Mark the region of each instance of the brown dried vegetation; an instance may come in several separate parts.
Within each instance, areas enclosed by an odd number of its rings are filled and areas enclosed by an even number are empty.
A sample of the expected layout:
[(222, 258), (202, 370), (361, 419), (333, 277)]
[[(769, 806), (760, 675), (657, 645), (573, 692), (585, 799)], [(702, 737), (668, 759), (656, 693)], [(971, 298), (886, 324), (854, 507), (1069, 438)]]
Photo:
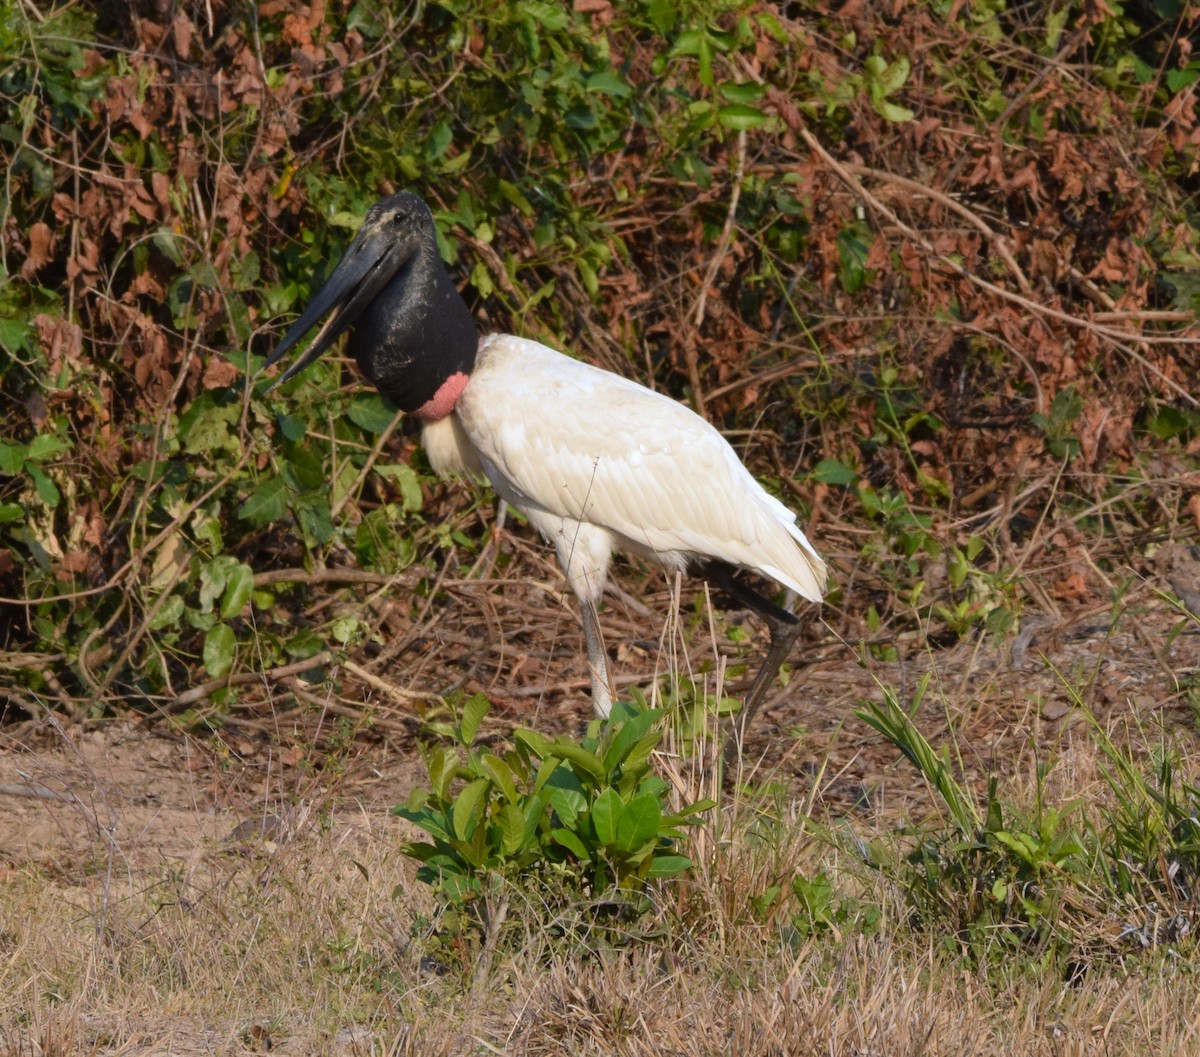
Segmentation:
[[(516, 23), (469, 12), (401, 22), (337, 5), (260, 4), (256, 22), (228, 4), (105, 11), (95, 23), (96, 43), (63, 56), (76, 98), (31, 78), (20, 136), (8, 146), (13, 193), (4, 220), (11, 352), (29, 366), (3, 372), (4, 438), (12, 446), (52, 432), (66, 450), (47, 461), (8, 459), (9, 524), (24, 528), (0, 547), (3, 641), (9, 651), (42, 656), (9, 718), (90, 692), (88, 709), (137, 683), (163, 706), (200, 651), (197, 636), (179, 635), (165, 671), (146, 629), (166, 569), (195, 584), (178, 539), (197, 510), (213, 510), (224, 551), (257, 572), (306, 560), (343, 562), (328, 531), (307, 560), (278, 530), (234, 514), (273, 465), (263, 446), (276, 431), (262, 402), (245, 400), (243, 366), (270, 347), (280, 314), (334, 255), (341, 228), (321, 228), (314, 211), (355, 210), (393, 186), (414, 185), (450, 212), (449, 236), (484, 325), (545, 333), (590, 359), (680, 393), (729, 427), (746, 422), (746, 456), (801, 508), (840, 572), (829, 621), (849, 641), (903, 631), (914, 615), (901, 598), (920, 582), (934, 641), (956, 641), (970, 625), (942, 627), (936, 604), (962, 605), (938, 578), (946, 550), (985, 540), (977, 571), (1002, 583), (1035, 568), (1049, 571), (1047, 585), (1011, 585), (993, 629), (1011, 627), (1025, 604), (1052, 611), (1103, 604), (1123, 575), (1145, 575), (1147, 547), (1195, 529), (1198, 356), (1192, 321), (1196, 233), (1187, 211), (1198, 138), (1188, 17), (1121, 45), (1133, 25), (1098, 7), (1040, 25), (1012, 12), (968, 24), (918, 4), (893, 20), (854, 3), (833, 14), (799, 5), (783, 19), (754, 4), (705, 30), (710, 67), (689, 60), (682, 15), (669, 28), (601, 3), (523, 26), (533, 65), (510, 53)], [(442, 113), (422, 99), (476, 74), (543, 79), (489, 136), (481, 87), (454, 97)], [(548, 42), (622, 82), (579, 101), (543, 75)], [(57, 598), (58, 658), (25, 601)], [(351, 522), (390, 494), (368, 475), (363, 494), (338, 510)], [(89, 18), (86, 7), (22, 15), (30, 42), (55, 19)], [(185, 433), (202, 392), (214, 394), (220, 426)], [(477, 533), (480, 519), (455, 517), (429, 483), (427, 515)], [(746, 113), (697, 119), (722, 97), (756, 100)], [(410, 77), (409, 114), (396, 111), (394, 77)], [(196, 481), (163, 495), (172, 466)], [(1139, 77), (1112, 69), (1136, 55)], [(906, 558), (873, 565), (882, 547)]]

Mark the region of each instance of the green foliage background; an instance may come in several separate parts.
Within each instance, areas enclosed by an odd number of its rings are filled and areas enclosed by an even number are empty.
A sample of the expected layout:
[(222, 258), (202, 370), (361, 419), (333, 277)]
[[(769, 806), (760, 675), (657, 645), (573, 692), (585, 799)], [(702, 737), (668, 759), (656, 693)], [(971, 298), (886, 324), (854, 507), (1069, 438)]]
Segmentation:
[[(804, 510), (854, 596), (833, 595), (830, 619), (848, 639), (873, 639), (914, 623), (936, 645), (985, 627), (1003, 634), (1031, 596), (1011, 556), (1047, 520), (1070, 527), (1101, 569), (1142, 561), (1155, 541), (1194, 532), (1200, 385), (1193, 319), (1197, 295), (1195, 11), (1180, 3), (912, 3), (893, 19), (867, 5), (659, 0), (624, 4), (519, 2), (182, 4), (0, 3), (0, 152), (5, 160), (0, 219), (0, 682), (9, 720), (49, 709), (76, 718), (122, 708), (179, 713), (203, 704), (205, 722), (261, 691), (257, 670), (324, 658), (324, 646), (358, 648), (378, 632), (359, 609), (313, 620), (301, 572), (319, 565), (398, 575), (419, 606), (446, 561), (470, 556), (483, 530), (468, 498), (441, 490), (396, 436), (393, 412), (329, 361), (270, 397), (252, 372), (337, 259), (369, 204), (388, 191), (411, 187), (435, 206), (444, 254), (484, 328), (525, 332), (686, 399), (727, 429), (754, 428), (741, 450), (787, 501)], [(1105, 588), (1059, 537), (1034, 538), (1039, 561), (1060, 571), (1048, 590), (1103, 598)], [(1059, 483), (1037, 519), (1011, 505), (1023, 482), (1048, 475)]]

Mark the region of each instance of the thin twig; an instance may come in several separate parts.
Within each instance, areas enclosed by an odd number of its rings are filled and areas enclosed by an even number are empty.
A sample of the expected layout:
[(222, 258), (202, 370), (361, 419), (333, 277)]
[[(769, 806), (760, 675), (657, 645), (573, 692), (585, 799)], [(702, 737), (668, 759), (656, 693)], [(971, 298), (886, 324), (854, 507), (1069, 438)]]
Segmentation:
[(9, 784), (0, 784), (0, 795), (5, 796), (20, 797), (72, 803), (79, 803), (78, 797), (73, 794), (66, 794), (52, 790), (44, 786)]
[(399, 701), (405, 702), (437, 700), (441, 695), (433, 692), (412, 691), (399, 687), (380, 678), (356, 663), (347, 659), (342, 662), (343, 668), (375, 690)]
[(744, 177), (746, 150), (746, 132), (740, 131), (737, 138), (736, 157), (731, 192), (721, 236), (702, 283), (693, 317), (693, 326), (698, 330), (704, 323), (708, 292), (714, 282), (729, 248), (736, 223), (736, 213), (740, 198), (742, 181)]
[(691, 331), (685, 340), (684, 355), (696, 411), (703, 417), (705, 413), (706, 401), (701, 385), (698, 358), (699, 333), (705, 318), (708, 294), (728, 253), (736, 223), (736, 216), (745, 169), (746, 145), (746, 134), (744, 130), (738, 133), (732, 186), (724, 224), (718, 244), (702, 281), (692, 321)]
[(334, 568), (308, 570), (292, 568), (271, 570), (255, 574), (253, 582), (256, 588), (282, 583), (306, 584), (349, 583), (399, 585), (413, 587), (428, 577), (419, 572), (402, 571), (395, 573), (374, 572), (365, 570)]
[(329, 664), (333, 658), (332, 652), (327, 650), (300, 661), (259, 672), (241, 672), (210, 680), (179, 695), (171, 704), (170, 709), (174, 711), (188, 707), (222, 689), (232, 686), (263, 682), (265, 680), (279, 680)]
[(331, 508), (331, 519), (336, 521), (347, 503), (351, 497), (357, 495), (374, 466), (384, 447), (390, 439), (404, 417), (404, 412), (397, 410), (390, 423), (380, 435), (354, 482), (334, 504)]

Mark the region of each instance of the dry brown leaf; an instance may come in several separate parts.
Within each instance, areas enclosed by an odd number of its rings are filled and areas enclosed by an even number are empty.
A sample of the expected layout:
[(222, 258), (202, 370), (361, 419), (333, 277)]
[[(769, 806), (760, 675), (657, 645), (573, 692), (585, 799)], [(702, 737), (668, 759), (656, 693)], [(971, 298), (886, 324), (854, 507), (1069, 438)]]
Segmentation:
[(74, 367), (79, 367), (82, 348), (83, 331), (78, 325), (66, 319), (45, 314), (40, 314), (33, 319), (40, 343), (45, 352), (51, 372), (56, 373), (60, 370), (64, 362)]
[(31, 226), (28, 237), (28, 249), (26, 259), (22, 264), (21, 271), (22, 278), (29, 280), (42, 267), (52, 259), (55, 239), (51, 228), (45, 222), (38, 222)]
[(1091, 593), (1084, 575), (1080, 572), (1076, 571), (1054, 584), (1052, 590), (1055, 598), (1064, 601), (1074, 601), (1081, 602), (1086, 600), (1090, 597)]
[(156, 171), (151, 174), (151, 188), (155, 198), (164, 211), (169, 209), (169, 200), (170, 180), (166, 173)]
[(74, 550), (66, 553), (58, 563), (56, 574), (61, 581), (86, 572), (90, 560), (91, 552), (83, 550)]
[(210, 389), (223, 388), (232, 384), (240, 376), (237, 368), (226, 360), (220, 357), (214, 356), (207, 363), (202, 379), (203, 388)]
[(193, 28), (192, 23), (184, 13), (178, 11), (172, 21), (171, 28), (174, 48), (177, 55), (184, 60), (190, 56)]

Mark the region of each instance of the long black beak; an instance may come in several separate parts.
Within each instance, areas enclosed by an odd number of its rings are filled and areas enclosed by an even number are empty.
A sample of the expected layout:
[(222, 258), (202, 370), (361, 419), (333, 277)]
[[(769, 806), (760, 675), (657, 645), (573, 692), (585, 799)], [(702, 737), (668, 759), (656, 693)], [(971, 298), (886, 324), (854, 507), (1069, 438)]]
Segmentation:
[(266, 361), (264, 369), (278, 362), (326, 313), (333, 312), (320, 329), (307, 350), (288, 367), (269, 387), (268, 392), (294, 377), (323, 354), (344, 331), (351, 326), (377, 294), (388, 284), (405, 263), (411, 253), (385, 232), (377, 231), (368, 234), (359, 233), (332, 274)]

